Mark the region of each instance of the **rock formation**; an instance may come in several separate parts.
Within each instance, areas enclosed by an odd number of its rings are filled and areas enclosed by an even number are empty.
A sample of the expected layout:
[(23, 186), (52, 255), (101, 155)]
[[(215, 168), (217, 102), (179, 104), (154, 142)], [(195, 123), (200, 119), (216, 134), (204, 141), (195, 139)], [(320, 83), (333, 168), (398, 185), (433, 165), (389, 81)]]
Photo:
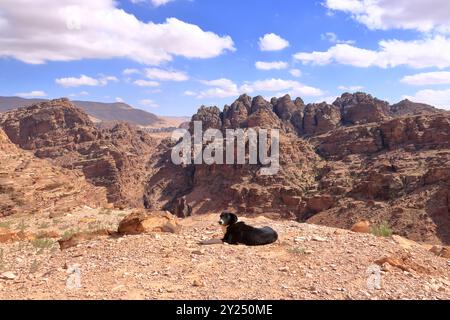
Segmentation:
[(66, 168), (82, 172), (88, 181), (97, 186), (103, 186), (107, 188), (109, 201), (121, 205), (133, 207), (143, 207), (143, 186), (148, 174), (147, 164), (156, 142), (145, 132), (125, 123), (116, 124), (112, 129), (99, 129), (92, 123), (87, 115), (66, 99), (58, 99), (10, 111), (0, 115), (0, 124), (11, 141), (23, 149), (32, 151), (37, 157), (51, 160), (53, 164)]
[[(148, 133), (126, 124), (119, 124), (110, 129), (99, 129), (91, 121), (88, 116), (65, 99), (54, 100), (0, 114), (0, 126), (13, 143), (37, 156), (51, 162), (53, 168), (66, 168), (80, 181), (86, 180), (96, 186), (106, 187), (108, 200), (120, 207), (144, 207), (152, 211), (166, 210), (179, 217), (215, 212), (228, 209), (237, 211), (241, 215), (263, 214), (349, 229), (358, 221), (365, 221), (372, 226), (385, 225), (395, 233), (415, 240), (439, 244), (450, 243), (450, 113), (433, 107), (405, 100), (393, 105), (364, 93), (345, 93), (332, 104), (324, 103), (306, 104), (299, 98), (293, 100), (288, 95), (267, 101), (260, 96), (253, 98), (243, 95), (222, 110), (217, 107), (201, 107), (187, 128), (193, 130), (193, 121), (202, 121), (203, 129), (214, 128), (223, 131), (233, 128), (280, 129), (280, 171), (274, 176), (260, 175), (263, 164), (207, 165), (174, 165), (171, 160), (171, 149), (176, 143), (167, 139), (159, 141)], [(4, 154), (11, 156), (6, 161), (14, 165), (13, 158), (17, 148), (9, 143), (4, 144)], [(22, 207), (9, 198), (8, 203), (10, 213)], [(94, 187), (87, 183), (86, 201), (90, 203), (95, 199), (89, 198)]]
[(74, 208), (85, 205), (93, 207), (106, 204), (106, 190), (102, 187), (96, 187), (87, 182), (84, 176), (80, 173), (53, 165), (48, 161), (35, 158), (32, 153), (17, 148), (0, 128), (0, 217), (15, 214), (25, 215), (42, 213), (53, 214), (69, 212)]
[(406, 100), (393, 105), (364, 93), (349, 94), (345, 93), (332, 104), (322, 103), (305, 105), (301, 99), (292, 100), (288, 95), (278, 99), (274, 98), (269, 102), (260, 97), (241, 96), (230, 106), (226, 106), (222, 112), (216, 107), (202, 107), (191, 119), (203, 122), (203, 129), (212, 128), (223, 130), (230, 128), (277, 128), (281, 130), (280, 143), (280, 172), (274, 176), (262, 176), (258, 174), (262, 165), (188, 165), (183, 167), (170, 164), (170, 154), (171, 142), (161, 146), (160, 161), (155, 166), (155, 173), (149, 181), (145, 197), (149, 208), (174, 211), (183, 196), (193, 215), (230, 209), (249, 215), (263, 213), (349, 229), (356, 223), (363, 220), (375, 226), (385, 221), (394, 232), (419, 241), (450, 243), (450, 204), (449, 200), (450, 172), (450, 113), (430, 106), (414, 103)]

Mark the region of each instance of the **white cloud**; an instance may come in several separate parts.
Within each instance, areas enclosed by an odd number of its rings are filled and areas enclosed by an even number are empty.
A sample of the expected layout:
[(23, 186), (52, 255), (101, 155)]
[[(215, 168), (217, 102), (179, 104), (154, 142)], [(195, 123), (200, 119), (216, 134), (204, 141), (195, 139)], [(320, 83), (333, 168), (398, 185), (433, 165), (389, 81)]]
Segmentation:
[(152, 100), (150, 99), (143, 99), (139, 101), (139, 105), (143, 107), (155, 108), (159, 108), (160, 106)]
[(174, 0), (151, 0), (151, 4), (152, 2), (153, 6), (158, 7), (163, 5), (167, 5), (166, 4), (173, 1)]
[(136, 85), (142, 87), (157, 87), (161, 84), (159, 82), (146, 80), (137, 80), (133, 82)]
[(70, 61), (82, 59), (97, 59), (126, 58), (149, 65), (155, 65), (172, 60), (174, 56), (181, 56), (189, 58), (210, 58), (218, 56), (227, 51), (235, 51), (233, 40), (228, 36), (220, 36), (212, 32), (203, 31), (198, 25), (186, 23), (175, 18), (167, 18), (163, 23), (143, 22), (131, 14), (118, 7), (118, 2), (113, 0), (70, 0), (66, 1), (52, 0), (33, 1), (29, 0), (1, 0), (0, 5), (0, 11), (2, 15), (2, 21), (0, 31), (0, 57), (11, 57), (27, 63), (38, 64), (48, 61)]
[(359, 67), (370, 67), (374, 66), (382, 68), (395, 67), (403, 65), (415, 68), (425, 68), (430, 67), (445, 68), (450, 66), (450, 39), (443, 36), (434, 36), (436, 37), (413, 41), (391, 40), (384, 40), (379, 42), (380, 47), (378, 51), (364, 49), (346, 44), (338, 44), (323, 52), (314, 51), (310, 53), (304, 52), (300, 52), (294, 55), (294, 58), (306, 64), (325, 65), (334, 62), (341, 64)]
[(185, 96), (195, 96), (198, 94), (195, 92), (190, 90), (186, 90), (184, 93)]
[(342, 86), (338, 86), (339, 91), (340, 90), (349, 91), (359, 91), (365, 88), (362, 86), (346, 86), (340, 85)]
[(248, 82), (241, 86), (240, 89), (241, 92), (249, 93), (258, 92), (280, 92), (289, 93), (293, 95), (302, 96), (319, 96), (323, 95), (322, 90), (309, 86), (304, 85), (296, 81), (279, 79), (268, 79), (264, 80), (260, 80), (252, 82)]
[[(165, 5), (170, 2), (175, 1), (173, 0), (149, 0), (150, 3), (155, 7), (159, 7)], [(147, 0), (130, 0), (132, 3), (137, 4), (147, 2)]]
[(203, 91), (197, 93), (192, 91), (186, 91), (184, 94), (188, 96), (195, 96), (198, 98), (210, 98), (214, 97), (221, 98), (233, 97), (244, 93), (253, 94), (261, 94), (269, 92), (277, 93), (277, 95), (283, 95), (287, 93), (291, 94), (293, 96), (323, 96), (324, 92), (320, 89), (302, 84), (296, 81), (279, 79), (271, 79), (252, 81), (253, 82), (246, 81), (243, 85), (239, 86), (234, 82), (228, 79), (223, 78), (209, 81), (200, 81), (204, 84), (213, 88)]
[(120, 97), (116, 97), (115, 100), (117, 102), (122, 103), (126, 102)]
[(128, 69), (124, 69), (122, 73), (125, 75), (139, 74), (141, 72), (137, 69), (131, 68), (126, 68)]
[(239, 95), (239, 91), (237, 85), (232, 81), (228, 79), (223, 78), (214, 80), (206, 81), (200, 81), (204, 84), (211, 87), (215, 87), (205, 91), (201, 91), (197, 96), (197, 98), (201, 98), (214, 97), (223, 98), (235, 96)]
[(43, 91), (35, 90), (35, 91), (19, 93), (16, 93), (15, 96), (18, 96), (24, 98), (32, 98), (45, 97), (48, 95)]
[(102, 76), (99, 78), (93, 78), (85, 75), (81, 75), (79, 78), (73, 77), (60, 78), (55, 80), (57, 84), (66, 88), (72, 87), (87, 86), (104, 86), (108, 84), (110, 82), (117, 82), (119, 81), (116, 77), (112, 76)]
[(322, 40), (326, 40), (332, 43), (340, 43), (349, 44), (353, 44), (356, 42), (353, 40), (340, 40), (336, 34), (332, 32), (328, 32), (324, 34), (321, 34), (321, 38)]
[(255, 67), (260, 70), (278, 70), (285, 69), (289, 66), (288, 65), (287, 63), (282, 61), (268, 62), (257, 61), (255, 64)]
[(432, 72), (422, 73), (406, 76), (401, 79), (401, 82), (406, 84), (419, 86), (426, 85), (450, 84), (450, 72), (441, 71), (443, 72)]
[(424, 32), (434, 31), (441, 32), (450, 32), (450, 3), (448, 0), (394, 0), (326, 0), (325, 6), (331, 10), (343, 11), (350, 14), (357, 21), (365, 25), (370, 29), (378, 29), (385, 30), (394, 28), (401, 29), (409, 29)]
[(189, 78), (186, 73), (179, 71), (169, 71), (157, 68), (148, 68), (145, 73), (148, 78), (163, 81), (185, 81), (189, 79)]
[(260, 50), (265, 51), (278, 51), (284, 49), (289, 46), (289, 42), (288, 41), (273, 33), (269, 33), (271, 34), (265, 34), (263, 37), (259, 38), (259, 44)]
[(450, 110), (450, 88), (442, 90), (437, 90), (427, 89), (418, 91), (414, 96), (410, 96), (406, 95), (402, 97), (410, 100), (417, 102), (429, 104), (433, 106)]
[(101, 86), (102, 85), (107, 85), (109, 81), (110, 82), (119, 82), (118, 78), (114, 76), (102, 76), (102, 77), (98, 79), (98, 80)]
[(301, 77), (302, 74), (301, 70), (297, 69), (291, 69), (289, 72), (292, 76), (297, 77)]
[(86, 96), (90, 94), (86, 91), (82, 91), (78, 93), (69, 94), (69, 97), (73, 97)]

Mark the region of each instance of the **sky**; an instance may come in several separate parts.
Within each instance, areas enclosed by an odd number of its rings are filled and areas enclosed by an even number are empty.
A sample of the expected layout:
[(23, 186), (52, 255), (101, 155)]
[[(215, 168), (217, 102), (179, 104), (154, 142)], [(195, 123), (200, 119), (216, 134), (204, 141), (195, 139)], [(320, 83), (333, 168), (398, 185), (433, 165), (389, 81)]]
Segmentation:
[(161, 115), (176, 116), (190, 116), (202, 105), (222, 106), (233, 102), (240, 94), (261, 95), (268, 99), (288, 93), (294, 98), (300, 96), (307, 103), (326, 101), (330, 103), (344, 92), (364, 91), (392, 103), (405, 99), (427, 103), (450, 110), (450, 1), (445, 0), (166, 0), (0, 0), (0, 96), (19, 96), (27, 98), (50, 98), (67, 97), (71, 99), (107, 102), (125, 102), (135, 107)]

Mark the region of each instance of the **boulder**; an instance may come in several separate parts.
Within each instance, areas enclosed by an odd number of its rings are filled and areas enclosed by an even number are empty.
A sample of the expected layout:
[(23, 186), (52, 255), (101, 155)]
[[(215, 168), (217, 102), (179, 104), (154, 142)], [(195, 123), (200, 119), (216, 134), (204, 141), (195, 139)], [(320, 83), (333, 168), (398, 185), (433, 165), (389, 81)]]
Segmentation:
[(320, 212), (326, 210), (330, 208), (334, 205), (335, 201), (332, 195), (317, 195), (306, 200), (308, 210), (315, 213)]
[(68, 238), (66, 239), (62, 239), (58, 240), (59, 246), (60, 244), (60, 249), (63, 250), (76, 246), (81, 243), (84, 242), (96, 239), (103, 236), (109, 236), (113, 234), (113, 232), (105, 229), (99, 229), (101, 230), (97, 230), (90, 232), (82, 232), (74, 234)]
[(137, 211), (130, 214), (123, 219), (120, 223), (118, 229), (118, 233), (125, 235), (133, 235), (145, 233), (157, 232), (161, 232), (178, 233), (181, 227), (176, 217), (169, 213), (164, 211), (154, 212)]
[(351, 231), (358, 233), (371, 233), (370, 222), (366, 220), (362, 220), (356, 223), (351, 227)]

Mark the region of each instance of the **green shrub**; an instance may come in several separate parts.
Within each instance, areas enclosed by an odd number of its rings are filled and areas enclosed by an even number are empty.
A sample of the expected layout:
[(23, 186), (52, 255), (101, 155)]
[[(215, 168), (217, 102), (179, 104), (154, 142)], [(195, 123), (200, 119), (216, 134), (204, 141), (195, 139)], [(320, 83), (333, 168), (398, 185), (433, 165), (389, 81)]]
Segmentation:
[(377, 225), (373, 225), (371, 228), (371, 233), (377, 236), (382, 237), (390, 237), (393, 233), (393, 232), (389, 225), (386, 221), (383, 221), (383, 222)]
[(38, 239), (40, 238), (36, 239), (35, 239), (31, 242), (34, 247), (41, 250), (47, 249), (52, 247), (54, 243), (53, 239), (45, 238)]

